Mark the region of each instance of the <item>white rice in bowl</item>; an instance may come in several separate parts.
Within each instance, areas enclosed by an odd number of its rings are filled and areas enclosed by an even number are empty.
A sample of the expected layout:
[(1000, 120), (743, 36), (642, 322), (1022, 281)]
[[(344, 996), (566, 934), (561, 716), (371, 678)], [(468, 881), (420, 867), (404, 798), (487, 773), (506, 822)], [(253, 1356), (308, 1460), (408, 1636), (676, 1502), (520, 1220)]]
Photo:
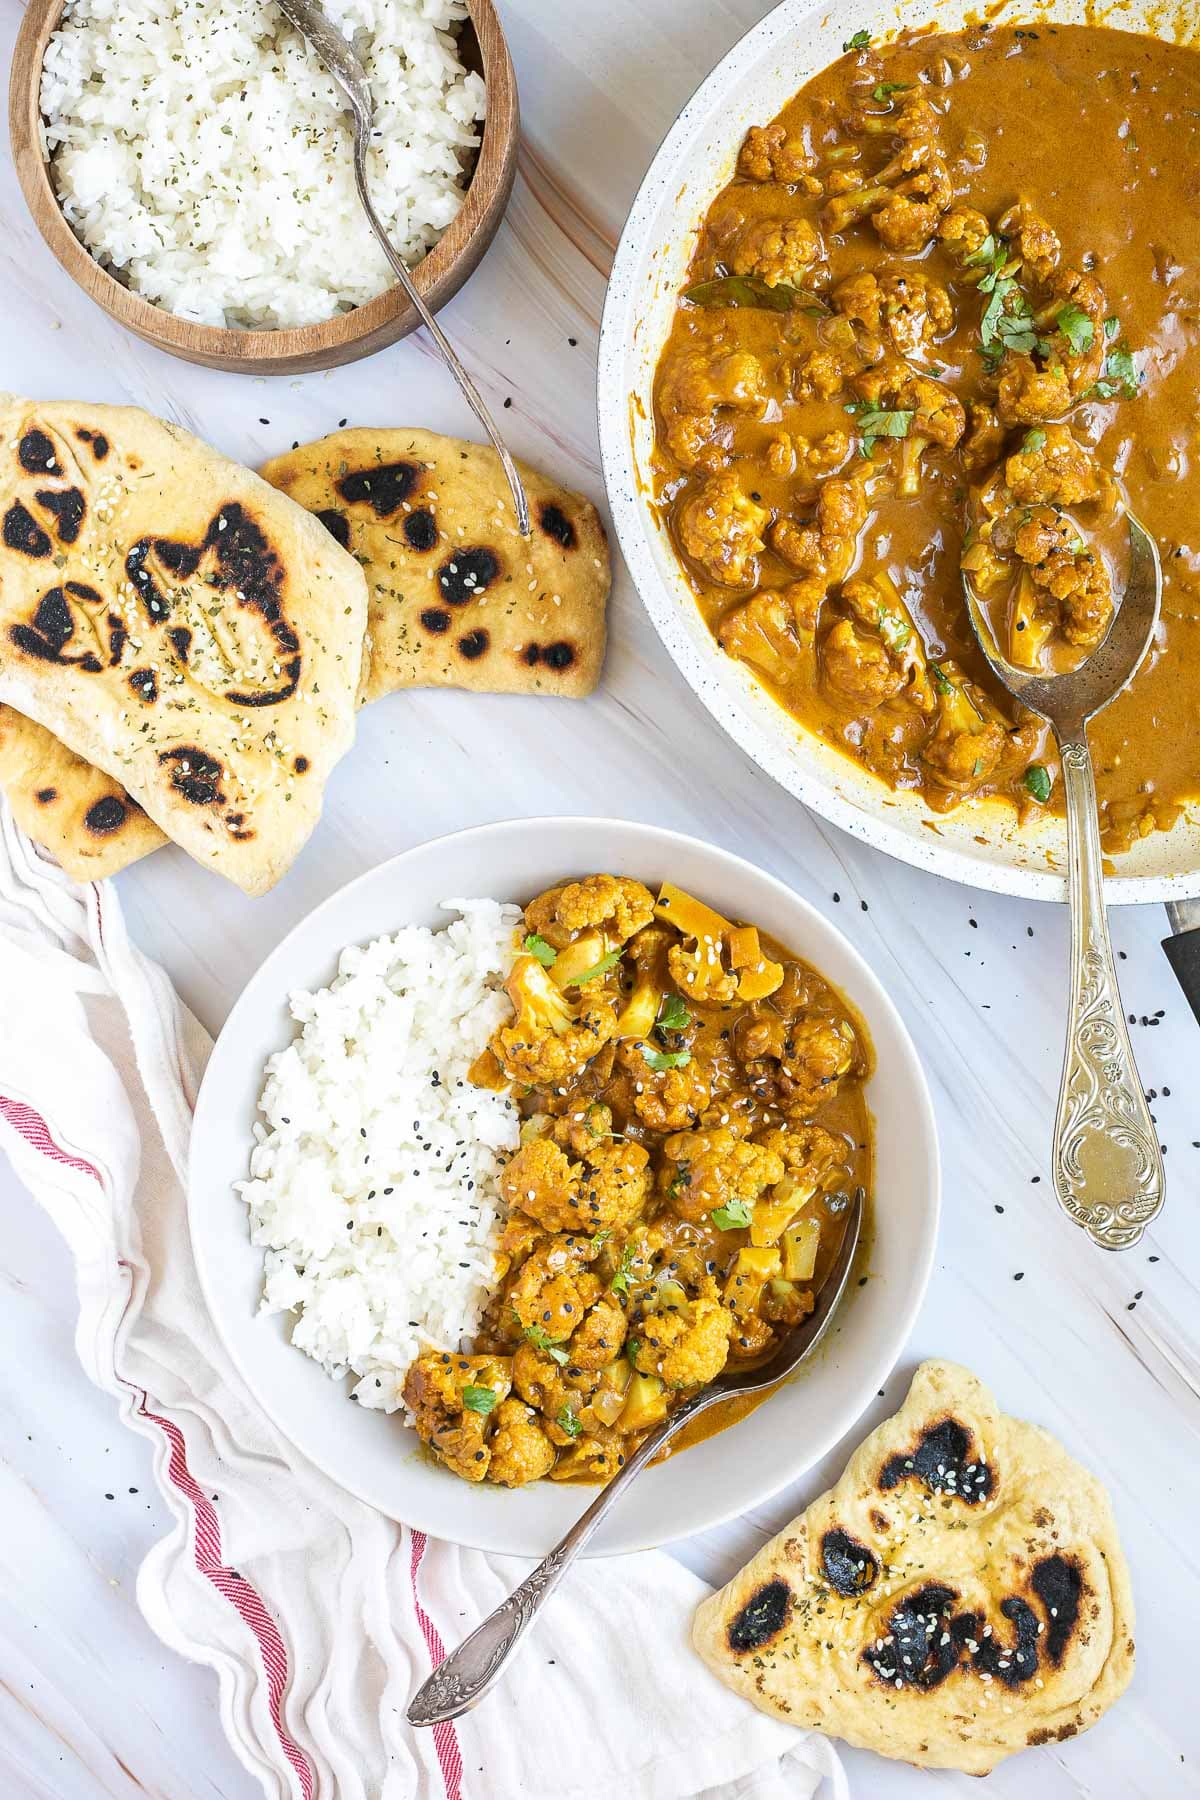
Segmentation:
[(402, 1404), (403, 1377), (413, 1360), (429, 1346), (453, 1349), (476, 1332), (496, 1274), (500, 1170), (519, 1142), (520, 1118), (508, 1096), (472, 1085), (467, 1072), (493, 1032), (513, 1012), (500, 984), (512, 964), (519, 909), (484, 898), (444, 902), (458, 916), (443, 930), (414, 927), (344, 952), (330, 987), (291, 996), (290, 1010), (300, 1029), (291, 1045), (268, 1061), (249, 1179), (238, 1187), (249, 1209), (252, 1240), (265, 1249), (262, 1311), (295, 1311), (291, 1340), (337, 1379), (353, 1371), (357, 1400), (390, 1411)]
[[(135, 292), (182, 317), (209, 325), (280, 329), (324, 321), (385, 291), (394, 278), (365, 220), (355, 192), (348, 114), (330, 76), (271, 0), (69, 0), (46, 50), (41, 88), (44, 145), (63, 215), (92, 255)], [(411, 265), (432, 248), (459, 210), (485, 110), (485, 84), (459, 60), (455, 30), (467, 16), (466, 0), (325, 0), (325, 11), (354, 45), (368, 72), (376, 108), (376, 136), (367, 163), (372, 199), (397, 250)]]

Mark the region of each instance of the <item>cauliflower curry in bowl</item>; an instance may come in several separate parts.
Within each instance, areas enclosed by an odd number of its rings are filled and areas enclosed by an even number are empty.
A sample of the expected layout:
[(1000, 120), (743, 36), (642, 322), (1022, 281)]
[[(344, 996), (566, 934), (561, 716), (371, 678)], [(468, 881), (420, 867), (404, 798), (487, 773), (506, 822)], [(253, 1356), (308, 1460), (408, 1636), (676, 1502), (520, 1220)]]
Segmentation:
[(1200, 159), (1200, 55), (1146, 36), (1084, 26), (991, 27), (982, 23), (954, 35), (907, 32), (881, 48), (856, 32), (840, 60), (810, 81), (772, 122), (748, 131), (733, 176), (705, 217), (655, 382), (655, 492), (709, 628), (798, 721), (895, 787), (916, 790), (935, 813), (989, 795), (1018, 809), (1059, 808), (1056, 755), (1045, 727), (999, 688), (974, 642), (960, 587), (968, 570), (1011, 660), (1033, 669), (1071, 667), (1104, 639), (1121, 586), (1122, 507), (1128, 503), (1159, 542), (1165, 575), (1161, 628), (1136, 682), (1090, 729), (1107, 851), (1172, 824), (1200, 788), (1193, 746), (1200, 647), (1200, 548), (1187, 534), (1200, 509), (1194, 398), (1200, 379), (1200, 216), (1194, 186)]
[[(506, 988), (514, 1010), (471, 1071), (477, 1084), (511, 1093), (522, 1113), (521, 1144), (500, 1176), (507, 1217), (498, 1245), (498, 1284), (470, 1354), (426, 1351), (408, 1369), (403, 1395), (420, 1436), (454, 1474), (513, 1487), (537, 1480), (605, 1482), (678, 1401), (734, 1363), (760, 1364), (807, 1313), (839, 1246), (851, 1192), (870, 1183), (872, 1126), (863, 1090), (873, 1059), (862, 1021), (817, 971), (748, 923), (731, 921), (669, 883), (656, 896), (638, 880), (600, 874), (554, 886), (528, 905)], [(719, 1407), (706, 1423), (709, 1431), (732, 1418)]]

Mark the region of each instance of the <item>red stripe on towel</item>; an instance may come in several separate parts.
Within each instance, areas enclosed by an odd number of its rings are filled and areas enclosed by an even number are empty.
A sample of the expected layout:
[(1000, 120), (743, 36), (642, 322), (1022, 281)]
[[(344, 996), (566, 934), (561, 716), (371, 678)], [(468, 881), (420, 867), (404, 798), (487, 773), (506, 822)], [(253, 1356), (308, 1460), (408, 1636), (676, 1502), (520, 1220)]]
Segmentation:
[[(432, 1727), (432, 1735), (447, 1794), (447, 1800), (462, 1800), (463, 1761), (453, 1722), (444, 1721)], [(435, 1669), (445, 1658), (446, 1653), (443, 1641), (435, 1624), (424, 1608), (419, 1597), (417, 1577), (427, 1546), (427, 1535), (421, 1531), (411, 1530), (411, 1577), (415, 1612), (428, 1648), (432, 1665)]]
[[(287, 1653), (279, 1631), (257, 1592), (235, 1571), (225, 1566), (221, 1559), (221, 1533), (216, 1512), (188, 1470), (183, 1435), (175, 1424), (150, 1411), (143, 1391), (138, 1402), (138, 1411), (165, 1432), (170, 1448), (168, 1474), (174, 1486), (183, 1494), (192, 1508), (194, 1524), (194, 1553), (196, 1569), (229, 1601), (252, 1632), (257, 1642), (267, 1682), (270, 1713), (286, 1758), (296, 1774), (304, 1800), (312, 1800), (315, 1784), (312, 1766), (283, 1724), (281, 1706), (289, 1675)], [(29, 1106), (0, 1094), (0, 1115), (30, 1146), (57, 1163), (76, 1169), (103, 1185), (100, 1174), (92, 1164), (66, 1153), (55, 1141), (44, 1119)]]

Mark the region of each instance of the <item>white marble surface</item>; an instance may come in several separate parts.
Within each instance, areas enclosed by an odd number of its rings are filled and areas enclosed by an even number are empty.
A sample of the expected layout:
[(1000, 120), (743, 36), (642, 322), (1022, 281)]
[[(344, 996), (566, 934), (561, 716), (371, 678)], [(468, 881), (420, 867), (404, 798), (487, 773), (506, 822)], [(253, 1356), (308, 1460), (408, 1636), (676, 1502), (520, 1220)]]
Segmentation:
[[(753, 769), (682, 686), (623, 578), (615, 594), (612, 650), (603, 691), (586, 705), (415, 693), (373, 707), (330, 789), (325, 820), (299, 864), (271, 897), (253, 904), (168, 850), (121, 878), (121, 894), (138, 937), (214, 1031), (264, 952), (311, 906), (351, 876), (424, 837), (488, 819), (563, 810), (652, 819), (714, 839), (770, 868), (835, 917), (888, 986), (911, 1027), (933, 1084), (944, 1148), (947, 1199), (936, 1273), (909, 1350), (866, 1422), (898, 1402), (915, 1361), (936, 1353), (970, 1362), (1006, 1405), (1048, 1425), (1109, 1482), (1135, 1575), (1140, 1651), (1136, 1684), (1115, 1713), (1087, 1737), (1006, 1763), (988, 1785), (997, 1800), (1162, 1799), (1200, 1792), (1200, 1716), (1195, 1701), (1200, 1334), (1195, 1274), (1200, 1252), (1200, 1037), (1157, 946), (1167, 921), (1159, 908), (1114, 916), (1128, 1011), (1159, 1022), (1133, 1034), (1168, 1152), (1169, 1209), (1141, 1249), (1114, 1259), (1093, 1251), (1057, 1214), (1044, 1172), (1061, 1045), (1067, 919), (1061, 912), (941, 884), (864, 849), (812, 817)], [(75, 1362), (70, 1261), (48, 1224), (0, 1160), (0, 1519), (0, 1793), (26, 1800), (99, 1800), (100, 1796), (251, 1800), (257, 1790), (220, 1737), (211, 1676), (166, 1656), (139, 1617), (133, 1593), (136, 1565), (165, 1523), (142, 1442), (125, 1434)], [(638, 177), (676, 109), (720, 53), (767, 9), (766, 0), (608, 0), (578, 6), (511, 0), (503, 7), (522, 86), (527, 130), (516, 197), (502, 235), (480, 272), (443, 317), (494, 403), (513, 398), (503, 415), (515, 449), (601, 497), (592, 407), (592, 359), (608, 257)], [(186, 368), (124, 336), (78, 294), (34, 234), (7, 162), (0, 170), (0, 388), (134, 401), (180, 421), (248, 462), (349, 420), (471, 429), (452, 383), (420, 340), (326, 377), (258, 382)], [(837, 1456), (760, 1514), (676, 1549), (690, 1565), (719, 1580), (837, 1469)], [(881, 1800), (977, 1790), (966, 1779), (848, 1755), (855, 1795)], [(10, 47), (19, 8), (0, 0), (0, 41)], [(878, 1203), (887, 1205), (885, 1150)]]

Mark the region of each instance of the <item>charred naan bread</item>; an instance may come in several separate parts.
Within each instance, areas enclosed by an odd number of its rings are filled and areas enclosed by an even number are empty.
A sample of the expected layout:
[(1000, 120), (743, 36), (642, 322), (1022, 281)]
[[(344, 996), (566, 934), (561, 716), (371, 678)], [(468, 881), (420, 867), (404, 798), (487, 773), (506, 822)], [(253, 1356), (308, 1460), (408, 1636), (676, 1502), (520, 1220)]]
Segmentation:
[(326, 777), (353, 740), (355, 707), (362, 676), (368, 593), (362, 571), (308, 513), (186, 432), (137, 409), (0, 397), (0, 700), (11, 703), (117, 782), (176, 843), (251, 893), (262, 893), (285, 871), (317, 822)]
[(166, 841), (164, 835), (116, 781), (76, 755), (41, 726), (7, 706), (0, 706), (0, 783), (19, 826), (37, 843), (49, 850), (72, 879), (87, 881), (111, 875)]
[(989, 1391), (961, 1366), (929, 1361), (918, 1370), (902, 1410), (867, 1437), (836, 1486), (762, 1549), (744, 1570), (698, 1610), (692, 1641), (712, 1670), (766, 1712), (914, 1764), (985, 1774), (1014, 1750), (1067, 1738), (1095, 1723), (1126, 1687), (1134, 1670), (1133, 1611), (1128, 1572), (1105, 1489), (1042, 1429), (1000, 1413)]
[(405, 686), (446, 686), (485, 691), (583, 697), (595, 687), (604, 657), (606, 603), (611, 581), (608, 547), (600, 517), (589, 501), (519, 464), (530, 502), (532, 537), (524, 540), (517, 529), (507, 482), (494, 450), (421, 430), (348, 429), (284, 454), (264, 466), (263, 477), (317, 515), (339, 544), (353, 553), (366, 573), (370, 591), (370, 664), (365, 699), (372, 700)]

